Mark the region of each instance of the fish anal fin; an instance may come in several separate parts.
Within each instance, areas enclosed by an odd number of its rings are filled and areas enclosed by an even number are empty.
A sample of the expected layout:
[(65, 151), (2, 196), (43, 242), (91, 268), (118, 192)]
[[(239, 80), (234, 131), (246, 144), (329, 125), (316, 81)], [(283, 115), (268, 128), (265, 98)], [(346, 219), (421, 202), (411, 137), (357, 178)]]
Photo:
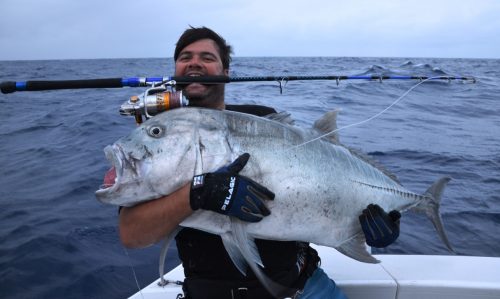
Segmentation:
[(345, 255), (361, 262), (370, 263), (377, 263), (381, 262), (371, 255), (367, 250), (367, 246), (366, 246), (364, 237), (362, 233), (359, 233), (353, 238), (345, 242), (340, 246), (335, 248), (340, 252)]

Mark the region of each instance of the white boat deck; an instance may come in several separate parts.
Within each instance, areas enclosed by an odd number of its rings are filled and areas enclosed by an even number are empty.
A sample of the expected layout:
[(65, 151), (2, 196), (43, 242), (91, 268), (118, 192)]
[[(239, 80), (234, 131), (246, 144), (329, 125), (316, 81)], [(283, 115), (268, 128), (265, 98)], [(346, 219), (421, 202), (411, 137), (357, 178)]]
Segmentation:
[[(500, 299), (500, 258), (486, 257), (446, 256), (396, 255), (375, 255), (382, 262), (378, 264), (367, 264), (359, 262), (345, 256), (330, 248), (318, 246), (313, 246), (318, 250), (322, 260), (322, 268), (331, 277), (350, 299), (362, 299), (366, 298), (375, 299), (452, 299), (462, 299), (466, 298), (483, 299)], [(177, 294), (182, 293), (180, 285), (170, 284), (164, 287), (160, 287), (157, 280), (139, 292), (129, 298), (134, 299), (176, 298)], [(184, 280), (183, 267), (178, 266), (164, 276), (167, 280)]]

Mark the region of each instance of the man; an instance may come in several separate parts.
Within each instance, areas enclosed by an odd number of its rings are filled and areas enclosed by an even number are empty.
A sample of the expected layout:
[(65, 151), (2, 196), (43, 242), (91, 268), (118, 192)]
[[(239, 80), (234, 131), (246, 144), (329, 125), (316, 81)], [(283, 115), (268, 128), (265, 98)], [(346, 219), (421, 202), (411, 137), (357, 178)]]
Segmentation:
[[(194, 210), (205, 209), (251, 222), (256, 222), (271, 214), (265, 205), (265, 201), (274, 199), (274, 194), (266, 188), (251, 180), (238, 174), (244, 167), (250, 155), (246, 154), (241, 156), (231, 164), (215, 172), (196, 176), (191, 184), (186, 185), (170, 195), (134, 206), (122, 208), (120, 214), (120, 237), (124, 246), (137, 248), (148, 246), (161, 240), (175, 230), (179, 223), (192, 214)], [(180, 258), (183, 264), (186, 278), (183, 287), (188, 298), (271, 298), (270, 294), (265, 290), (251, 271), (245, 277), (235, 268), (218, 236), (185, 227), (177, 236), (176, 240)], [(283, 242), (264, 240), (255, 240), (265, 266), (264, 271), (272, 280), (292, 290), (297, 298), (346, 298), (343, 294), (318, 266), (319, 260), (316, 251), (306, 243), (293, 241)], [(174, 55), (176, 76), (229, 75), (231, 47), (217, 34), (207, 27), (187, 29), (177, 43)], [(224, 99), (224, 84), (208, 85), (193, 83), (181, 88), (192, 106), (232, 110), (262, 116), (275, 112), (273, 108), (251, 105), (226, 105)], [(399, 233), (398, 212), (387, 214), (377, 206), (369, 206), (359, 218), (369, 245), (380, 247), (385, 247), (394, 241)]]

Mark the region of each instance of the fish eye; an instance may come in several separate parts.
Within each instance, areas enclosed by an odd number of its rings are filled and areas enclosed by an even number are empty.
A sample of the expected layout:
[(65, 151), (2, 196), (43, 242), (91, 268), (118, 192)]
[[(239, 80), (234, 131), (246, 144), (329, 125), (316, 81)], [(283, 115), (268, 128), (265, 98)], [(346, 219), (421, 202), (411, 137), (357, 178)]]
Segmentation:
[(156, 125), (148, 128), (147, 132), (149, 136), (156, 138), (162, 137), (163, 136), (165, 131), (163, 127), (161, 126)]

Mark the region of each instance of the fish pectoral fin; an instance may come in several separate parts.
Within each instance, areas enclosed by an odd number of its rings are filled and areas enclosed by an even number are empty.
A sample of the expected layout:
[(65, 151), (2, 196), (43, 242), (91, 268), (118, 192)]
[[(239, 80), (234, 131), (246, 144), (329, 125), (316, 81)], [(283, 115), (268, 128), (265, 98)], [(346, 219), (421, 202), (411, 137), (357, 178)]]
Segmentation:
[(171, 245), (171, 242), (175, 237), (182, 229), (183, 228), (179, 225), (176, 229), (171, 232), (171, 234), (166, 237), (161, 249), (160, 252), (159, 266), (160, 282), (158, 283), (160, 286), (164, 286), (169, 283), (165, 280), (164, 275), (165, 274), (164, 267), (165, 263), (170, 243)]
[(296, 290), (282, 285), (271, 280), (258, 265), (258, 264), (263, 268), (262, 262), (256, 245), (253, 237), (248, 235), (246, 231), (246, 224), (238, 219), (231, 219), (231, 227), (240, 252), (248, 263), (257, 278), (261, 283), (274, 297), (279, 298), (289, 297), (296, 292)]
[(264, 265), (261, 259), (260, 254), (254, 238), (248, 235), (246, 235), (247, 239), (247, 241), (246, 245), (248, 246), (247, 249), (249, 249), (250, 253), (251, 253), (252, 261), (256, 264), (263, 268), (264, 268)]
[(377, 263), (381, 262), (374, 257), (368, 252), (364, 237), (362, 233), (358, 233), (357, 235), (344, 243), (340, 247), (335, 247), (338, 251), (347, 256), (359, 261), (367, 263)]
[(247, 271), (248, 265), (239, 248), (234, 238), (233, 234), (229, 233), (222, 234), (221, 236), (223, 244), (228, 254), (236, 268), (245, 276), (247, 275)]

